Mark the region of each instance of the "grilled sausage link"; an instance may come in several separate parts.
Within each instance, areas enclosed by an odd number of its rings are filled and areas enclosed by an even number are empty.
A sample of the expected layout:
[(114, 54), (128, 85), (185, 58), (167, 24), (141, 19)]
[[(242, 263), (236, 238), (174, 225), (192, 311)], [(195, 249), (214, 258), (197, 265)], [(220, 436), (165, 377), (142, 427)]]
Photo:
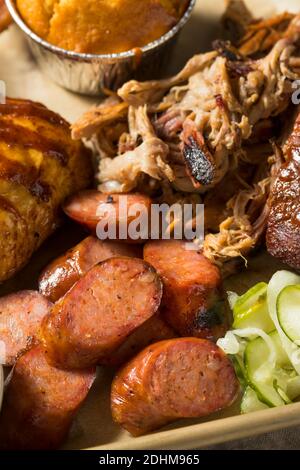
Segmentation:
[(209, 341), (195, 338), (182, 338), (160, 342), (148, 347), (122, 369), (118, 373), (113, 382), (111, 396), (112, 413), (114, 421), (135, 436), (139, 436), (157, 429), (180, 418), (193, 418), (206, 416), (217, 411), (230, 406), (236, 399), (239, 391), (239, 383), (230, 360), (226, 356), (215, 344)]
[(193, 336), (215, 340), (223, 336), (229, 326), (223, 303), (222, 280), (219, 269), (215, 266), (200, 253), (194, 250), (188, 250), (184, 241), (170, 240), (152, 241), (146, 244), (144, 250), (144, 259), (152, 265), (162, 277), (164, 288), (164, 292), (161, 311), (168, 323), (182, 336)]
[[(97, 232), (98, 238), (102, 239), (102, 235), (98, 232), (100, 223), (105, 236), (108, 229), (111, 228), (114, 239), (119, 239), (126, 243), (142, 243), (149, 238), (149, 220), (151, 213), (152, 200), (147, 196), (140, 194), (117, 194), (107, 195), (95, 190), (83, 191), (69, 199), (64, 206), (65, 213), (72, 219), (90, 230), (93, 234)], [(137, 227), (133, 226), (133, 234), (130, 229), (135, 222), (140, 226), (140, 234)]]
[(104, 242), (94, 237), (88, 237), (64, 255), (50, 263), (41, 274), (39, 280), (39, 291), (48, 299), (52, 302), (55, 302), (65, 295), (73, 286), (86, 272), (99, 263), (109, 258), (118, 256), (137, 257), (142, 257), (142, 250), (139, 246), (108, 242)]
[(90, 270), (61, 300), (54, 305), (50, 315), (43, 320), (41, 334), (49, 362), (62, 368), (78, 369), (89, 366), (99, 364), (120, 347), (129, 335), (155, 314), (160, 306), (162, 295), (162, 284), (160, 278), (152, 267), (140, 259), (122, 257), (124, 258), (112, 258), (103, 262)]
[(164, 321), (160, 312), (156, 314), (143, 324), (127, 338), (125, 342), (104, 361), (103, 364), (111, 366), (121, 366), (131, 359), (145, 348), (150, 345), (160, 341), (175, 338), (178, 336), (174, 330)]
[(60, 370), (50, 366), (46, 360), (43, 348), (38, 346), (29, 351), (19, 358), (15, 366), (4, 397), (3, 407), (0, 418), (0, 450), (38, 450), (57, 449), (66, 439), (74, 417), (85, 399), (94, 381), (96, 373), (95, 369), (82, 370), (78, 372)]
[(0, 364), (7, 366), (13, 366), (18, 356), (32, 344), (37, 339), (40, 326), (44, 317), (50, 313), (52, 304), (40, 294), (34, 291), (23, 291), (0, 298), (0, 340), (4, 347), (4, 357), (0, 357)]

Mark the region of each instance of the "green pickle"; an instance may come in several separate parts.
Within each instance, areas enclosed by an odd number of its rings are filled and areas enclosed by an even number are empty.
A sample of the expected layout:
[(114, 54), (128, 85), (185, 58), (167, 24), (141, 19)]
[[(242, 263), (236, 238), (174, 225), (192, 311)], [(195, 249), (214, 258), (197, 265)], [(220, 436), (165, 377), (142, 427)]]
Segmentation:
[(272, 332), (275, 328), (274, 324), (268, 312), (267, 299), (267, 283), (259, 283), (253, 287), (247, 292), (239, 298), (234, 307), (233, 313), (234, 317), (233, 329), (258, 328), (268, 333)]

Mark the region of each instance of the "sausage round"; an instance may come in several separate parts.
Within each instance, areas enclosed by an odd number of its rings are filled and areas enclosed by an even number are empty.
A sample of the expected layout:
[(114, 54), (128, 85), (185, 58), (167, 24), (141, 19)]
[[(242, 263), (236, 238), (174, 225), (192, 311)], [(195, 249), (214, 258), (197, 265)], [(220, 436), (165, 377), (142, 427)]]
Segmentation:
[(40, 294), (34, 291), (23, 291), (0, 298), (0, 340), (4, 354), (0, 359), (0, 363), (6, 366), (12, 366), (20, 353), (29, 347), (36, 337), (43, 318), (49, 314), (52, 304)]
[(132, 358), (145, 348), (150, 345), (159, 341), (175, 338), (178, 336), (174, 330), (164, 321), (159, 311), (135, 331), (131, 334), (121, 346), (109, 356), (105, 362), (105, 365), (116, 366), (121, 366)]
[(109, 258), (117, 256), (142, 257), (142, 251), (140, 246), (120, 244), (122, 243), (103, 242), (92, 236), (88, 237), (64, 255), (55, 260), (45, 268), (39, 279), (39, 292), (52, 302), (55, 302), (65, 295), (70, 289), (86, 272), (99, 263)]
[(7, 450), (42, 450), (58, 448), (66, 439), (74, 417), (79, 408), (85, 399), (94, 381), (96, 373), (94, 368), (77, 372), (60, 370), (50, 366), (45, 358), (44, 350), (40, 345), (32, 349), (19, 358), (13, 370), (12, 377), (7, 387), (4, 398), (3, 407), (0, 418), (0, 448)]
[(130, 334), (155, 314), (160, 305), (162, 296), (162, 283), (154, 268), (140, 259), (120, 257), (108, 259), (92, 269), (58, 302), (54, 306), (50, 315), (44, 319), (41, 330), (43, 342), (47, 351), (49, 361), (59, 367), (76, 369), (98, 364), (121, 345)]
[[(97, 233), (99, 239), (103, 239), (99, 229), (100, 222), (105, 233), (109, 227), (112, 231), (112, 239), (122, 239), (123, 242), (143, 242), (149, 238), (149, 223), (151, 212), (152, 201), (149, 197), (139, 194), (115, 194), (111, 195), (103, 194), (96, 190), (83, 191), (68, 200), (64, 206), (65, 213), (72, 219), (87, 228), (93, 233)], [(130, 225), (141, 220), (141, 227), (137, 227), (137, 230), (142, 230), (142, 233), (137, 233), (135, 237), (130, 231)], [(123, 235), (119, 234), (124, 231)], [(115, 233), (113, 228), (115, 226)]]
[(169, 324), (182, 336), (192, 336), (210, 339), (216, 339), (223, 337), (229, 326), (223, 302), (222, 280), (220, 270), (200, 253), (194, 250), (187, 250), (187, 242), (174, 240), (164, 240), (162, 241), (149, 241), (144, 248), (144, 259), (152, 265), (162, 277), (164, 288), (164, 294), (162, 304), (162, 313)]
[(111, 400), (113, 420), (135, 436), (139, 436), (159, 428), (180, 418), (194, 418), (208, 415), (231, 405), (237, 397), (239, 390), (239, 383), (230, 360), (226, 356), (215, 344), (207, 340), (195, 338), (182, 338), (160, 342), (147, 348), (121, 370), (115, 378), (112, 385)]

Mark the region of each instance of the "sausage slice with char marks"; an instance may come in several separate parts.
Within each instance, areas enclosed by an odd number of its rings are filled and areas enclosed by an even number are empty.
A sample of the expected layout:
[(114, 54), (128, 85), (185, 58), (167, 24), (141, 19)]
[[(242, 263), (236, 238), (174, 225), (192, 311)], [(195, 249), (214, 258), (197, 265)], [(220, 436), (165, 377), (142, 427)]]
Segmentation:
[(50, 366), (47, 361), (42, 346), (36, 346), (19, 358), (13, 370), (12, 376), (6, 390), (0, 420), (0, 450), (45, 450), (58, 448), (66, 439), (74, 417), (85, 399), (95, 379), (96, 373), (94, 368), (77, 372), (60, 370)]
[(230, 406), (237, 398), (239, 391), (239, 383), (232, 365), (230, 361), (223, 352), (213, 343), (206, 340), (194, 338), (182, 338), (160, 342), (147, 348), (128, 364), (118, 373), (113, 382), (111, 396), (112, 413), (114, 421), (135, 436), (139, 436), (157, 429), (180, 418), (190, 418), (203, 417)]
[(55, 302), (65, 295), (71, 288), (86, 272), (99, 263), (114, 256), (142, 257), (142, 250), (140, 246), (128, 245), (114, 242), (104, 242), (92, 236), (85, 239), (80, 243), (64, 255), (58, 258), (48, 265), (42, 273), (39, 279), (39, 291), (52, 302)]
[(43, 342), (47, 352), (49, 362), (59, 367), (79, 369), (80, 368), (98, 364), (120, 346), (128, 336), (156, 313), (160, 305), (162, 296), (162, 283), (154, 269), (147, 263), (140, 259), (120, 257), (108, 259), (92, 269), (58, 302), (54, 306), (49, 316), (44, 319), (41, 330)]
[(140, 238), (138, 233), (137, 238), (133, 239), (128, 229), (130, 224), (142, 217), (142, 221), (150, 221), (152, 200), (148, 197), (139, 193), (131, 194), (111, 194), (113, 195), (104, 194), (96, 190), (83, 191), (72, 197), (64, 204), (64, 211), (67, 216), (87, 228), (94, 234), (97, 230), (98, 225), (101, 221), (102, 226), (106, 228), (116, 226), (116, 239), (119, 239), (120, 229), (124, 232), (123, 242), (133, 243), (142, 242), (148, 239), (149, 235), (148, 231), (144, 233)]
[(174, 240), (150, 241), (144, 246), (144, 259), (152, 265), (162, 277), (164, 288), (164, 293), (161, 310), (168, 323), (182, 336), (193, 336), (215, 340), (224, 335), (229, 326), (222, 301), (223, 295), (221, 274), (218, 268), (200, 253), (194, 250), (187, 250), (187, 242)]
[(50, 313), (52, 304), (40, 294), (34, 291), (22, 291), (17, 293), (8, 295), (4, 297), (0, 298), (0, 340), (4, 345), (4, 357), (0, 357), (0, 363), (6, 366), (12, 366), (15, 362), (19, 354), (30, 346), (31, 342), (36, 338), (39, 329), (43, 318)]
[(122, 365), (148, 346), (159, 341), (175, 338), (178, 336), (174, 330), (166, 323), (159, 312), (142, 325), (126, 339), (126, 340), (120, 347), (120, 348), (113, 352), (111, 356), (105, 361), (105, 365), (116, 366)]

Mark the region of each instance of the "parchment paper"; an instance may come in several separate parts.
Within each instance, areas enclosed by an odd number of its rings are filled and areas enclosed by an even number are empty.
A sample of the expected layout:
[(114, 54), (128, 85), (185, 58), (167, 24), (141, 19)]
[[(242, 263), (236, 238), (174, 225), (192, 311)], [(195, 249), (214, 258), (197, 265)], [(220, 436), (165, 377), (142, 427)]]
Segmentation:
[[(8, 96), (30, 99), (40, 101), (62, 115), (71, 122), (76, 119), (95, 102), (95, 100), (70, 93), (58, 87), (43, 75), (37, 68), (27, 48), (24, 38), (18, 28), (14, 26), (0, 36), (0, 79), (6, 82)], [(131, 449), (137, 446), (137, 441), (112, 423), (110, 412), (109, 393), (113, 371), (99, 370), (97, 381), (86, 403), (80, 412), (71, 432), (70, 439), (63, 448), (80, 449), (91, 447), (111, 448), (111, 446)], [(197, 52), (207, 50), (212, 40), (218, 36), (218, 20), (223, 11), (223, 0), (199, 0), (189, 24), (182, 34), (174, 57), (166, 74), (176, 71), (184, 64), (187, 59)], [(15, 290), (36, 287), (36, 282), (39, 271), (54, 257), (73, 245), (82, 237), (82, 233), (71, 225), (63, 228), (48, 241), (33, 258), (28, 267), (14, 279), (0, 288), (0, 295)], [(250, 260), (249, 267), (226, 283), (227, 288), (241, 293), (248, 287), (257, 281), (268, 280), (276, 270), (282, 266), (263, 251)], [(276, 11), (286, 10), (300, 11), (300, 0), (250, 0), (246, 3), (259, 16), (270, 15)], [(238, 413), (238, 406), (206, 420), (186, 420), (169, 427), (164, 435), (169, 437), (169, 444), (174, 434), (174, 444), (180, 448), (180, 442), (187, 442), (185, 437), (189, 430), (188, 425), (209, 421), (213, 430), (213, 420), (220, 417), (231, 416)], [(219, 442), (227, 438), (216, 428), (215, 440)], [(246, 420), (245, 427), (249, 426), (249, 435), (254, 431)], [(282, 417), (282, 426), (287, 426), (289, 422)], [(180, 434), (167, 431), (181, 428)], [(197, 446), (205, 445), (205, 441), (197, 443)], [(147, 441), (150, 448), (151, 437)], [(234, 420), (231, 425), (234, 429)], [(264, 431), (269, 431), (267, 426)]]

